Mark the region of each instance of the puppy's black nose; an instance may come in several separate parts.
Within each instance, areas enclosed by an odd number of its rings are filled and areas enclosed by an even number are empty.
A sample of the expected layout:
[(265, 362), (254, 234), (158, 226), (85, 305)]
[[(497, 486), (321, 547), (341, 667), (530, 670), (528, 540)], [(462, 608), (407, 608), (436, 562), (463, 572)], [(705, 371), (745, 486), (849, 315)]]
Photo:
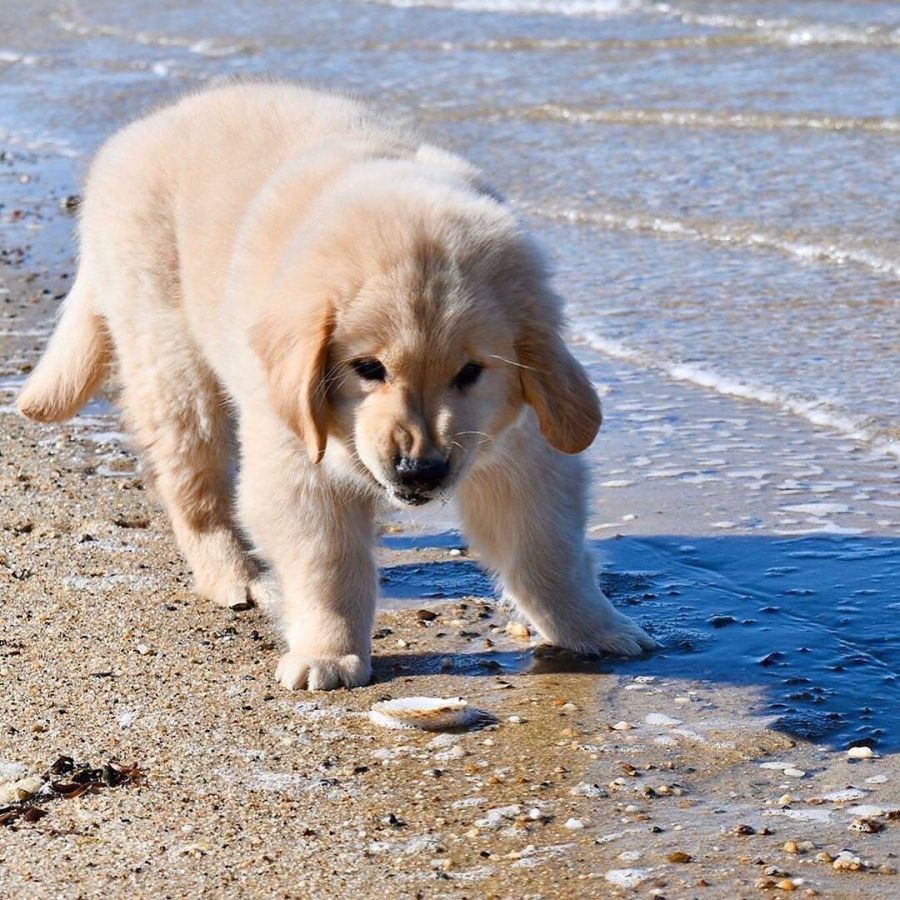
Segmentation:
[(395, 469), (399, 483), (409, 490), (425, 492), (435, 489), (447, 476), (450, 467), (446, 460), (438, 458), (421, 458), (399, 457), (395, 463)]

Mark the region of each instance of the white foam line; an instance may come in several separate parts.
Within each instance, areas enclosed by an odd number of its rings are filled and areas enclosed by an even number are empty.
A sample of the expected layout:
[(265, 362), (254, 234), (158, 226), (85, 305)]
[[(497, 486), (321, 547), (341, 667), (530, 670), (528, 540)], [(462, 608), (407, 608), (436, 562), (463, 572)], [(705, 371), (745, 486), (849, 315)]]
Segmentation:
[(760, 32), (775, 42), (801, 47), (820, 44), (837, 44), (890, 46), (900, 44), (900, 28), (892, 28), (885, 26), (832, 25), (818, 22), (805, 22), (786, 19), (770, 19), (718, 13), (699, 13), (666, 3), (652, 3), (649, 10), (688, 24), (721, 29), (738, 29)]
[(144, 31), (131, 31), (118, 26), (78, 22), (54, 12), (50, 19), (62, 31), (85, 37), (112, 37), (148, 46), (185, 48), (190, 52), (209, 58), (219, 58), (243, 52), (256, 51), (255, 45), (226, 43), (216, 38), (194, 38), (186, 36), (157, 34)]
[(793, 47), (828, 46), (880, 46), (887, 47), (900, 45), (900, 28), (881, 25), (833, 25), (825, 23), (743, 16), (723, 13), (700, 13), (667, 3), (642, 0), (362, 0), (380, 5), (404, 9), (417, 8), (524, 15), (552, 15), (601, 19), (641, 12), (711, 29), (749, 32), (749, 35), (697, 35), (659, 39), (660, 43), (667, 40), (709, 44), (726, 43), (733, 39)]
[(589, 330), (581, 331), (576, 330), (575, 335), (583, 340), (592, 348), (610, 357), (647, 369), (660, 372), (673, 379), (690, 383), (713, 391), (718, 394), (755, 402), (793, 414), (818, 427), (825, 428), (866, 444), (884, 454), (900, 458), (900, 441), (885, 438), (862, 420), (830, 408), (826, 400), (797, 397), (776, 389), (735, 379), (691, 363), (675, 363), (646, 353)]
[(604, 211), (559, 210), (525, 206), (527, 212), (553, 219), (588, 224), (609, 229), (658, 234), (725, 245), (775, 250), (805, 261), (820, 261), (840, 265), (853, 264), (893, 279), (900, 279), (900, 261), (885, 258), (866, 250), (762, 231), (752, 226), (738, 223), (698, 222), (670, 219), (654, 216)]
[(555, 15), (600, 18), (622, 15), (643, 8), (643, 0), (363, 0), (381, 5), (404, 9), (413, 8), (429, 8), (455, 10), (465, 12), (482, 12), (527, 15)]
[(872, 117), (842, 117), (823, 115), (794, 115), (748, 112), (735, 113), (688, 110), (646, 109), (614, 109), (580, 110), (552, 103), (521, 111), (511, 110), (511, 115), (529, 119), (542, 119), (580, 123), (653, 125), (687, 127), (702, 127), (748, 129), (808, 129), (824, 131), (862, 131), (900, 133), (900, 119)]
[(837, 32), (807, 34), (803, 41), (793, 32), (741, 32), (691, 34), (653, 38), (604, 38), (586, 39), (565, 37), (551, 38), (526, 37), (494, 38), (478, 41), (441, 41), (437, 43), (375, 43), (369, 48), (383, 51), (438, 50), (443, 52), (490, 51), (520, 52), (525, 51), (608, 51), (625, 50), (646, 51), (703, 48), (776, 47), (789, 48), (865, 46), (871, 48), (891, 48), (900, 46), (900, 32), (878, 33), (863, 39)]

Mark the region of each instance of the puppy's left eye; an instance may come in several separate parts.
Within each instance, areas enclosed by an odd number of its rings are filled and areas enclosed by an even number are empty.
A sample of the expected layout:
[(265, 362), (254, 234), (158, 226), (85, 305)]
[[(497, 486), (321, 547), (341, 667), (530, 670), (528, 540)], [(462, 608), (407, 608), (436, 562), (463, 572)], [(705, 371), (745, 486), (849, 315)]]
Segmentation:
[(453, 385), (458, 389), (462, 390), (474, 384), (482, 374), (483, 366), (473, 362), (469, 362), (462, 368), (453, 379)]
[(369, 381), (381, 382), (385, 381), (387, 373), (385, 367), (379, 360), (372, 358), (361, 358), (351, 362), (351, 366), (359, 377), (364, 380)]

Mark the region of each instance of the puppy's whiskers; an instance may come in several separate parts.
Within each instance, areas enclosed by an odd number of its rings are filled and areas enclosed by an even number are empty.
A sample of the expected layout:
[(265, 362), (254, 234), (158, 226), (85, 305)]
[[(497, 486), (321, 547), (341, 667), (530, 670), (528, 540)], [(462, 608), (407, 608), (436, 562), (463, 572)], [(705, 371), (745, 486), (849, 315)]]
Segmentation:
[(534, 367), (523, 364), (517, 361), (511, 360), (496, 354), (491, 354), (488, 358), (496, 359), (502, 362), (515, 367), (531, 371), (540, 371)]

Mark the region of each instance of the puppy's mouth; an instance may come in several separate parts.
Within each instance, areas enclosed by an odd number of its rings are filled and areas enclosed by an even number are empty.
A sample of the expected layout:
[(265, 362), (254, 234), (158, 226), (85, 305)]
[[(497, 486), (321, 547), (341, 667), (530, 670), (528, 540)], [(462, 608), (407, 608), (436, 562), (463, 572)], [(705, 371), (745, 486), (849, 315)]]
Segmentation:
[(433, 495), (394, 489), (392, 488), (388, 490), (389, 498), (402, 505), (409, 506), (420, 506), (428, 503), (435, 498)]

